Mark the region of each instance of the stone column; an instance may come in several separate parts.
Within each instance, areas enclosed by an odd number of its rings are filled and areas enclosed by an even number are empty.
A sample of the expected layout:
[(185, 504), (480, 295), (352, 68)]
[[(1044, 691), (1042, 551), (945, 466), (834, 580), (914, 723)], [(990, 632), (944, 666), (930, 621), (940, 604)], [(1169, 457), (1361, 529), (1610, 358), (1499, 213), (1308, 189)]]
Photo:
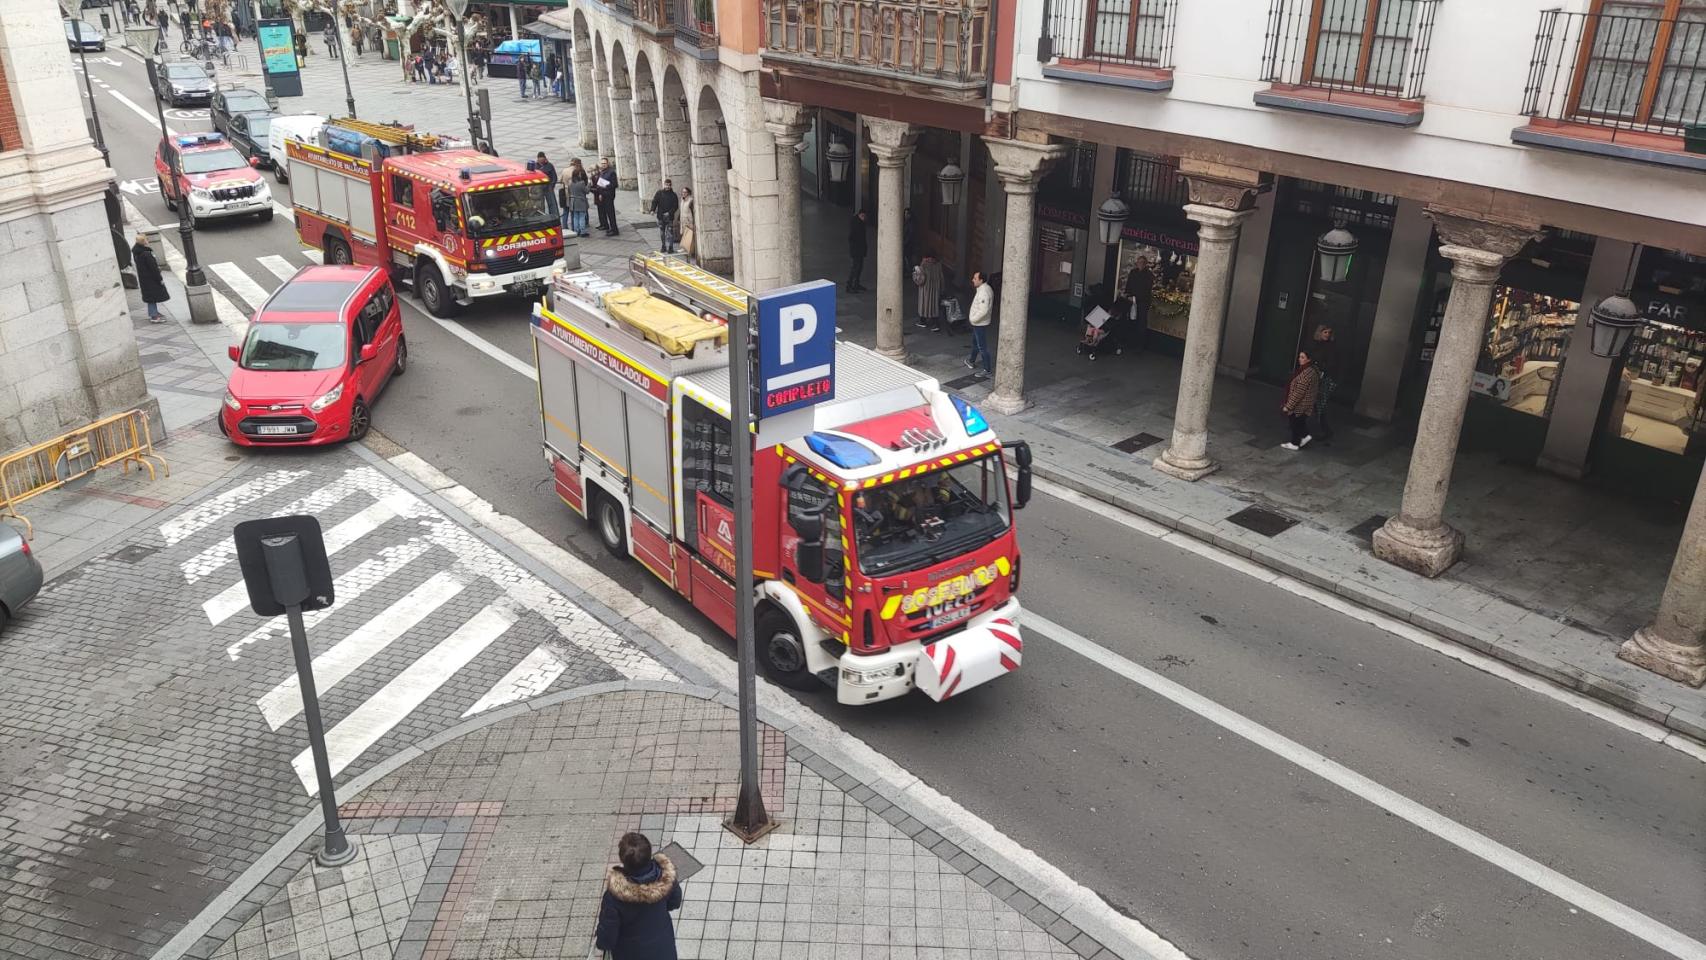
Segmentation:
[(1360, 415), (1381, 421), (1392, 421), (1395, 411), (1398, 392), (1412, 343), (1417, 304), (1428, 262), (1428, 248), (1432, 235), (1433, 224), (1426, 216), (1420, 202), (1403, 198), (1398, 204), (1383, 272), (1374, 321), (1355, 410)]
[(1192, 176), (1186, 177), (1190, 201), (1184, 208), (1188, 218), (1198, 223), (1199, 243), (1171, 442), (1152, 464), (1157, 471), (1192, 482), (1215, 471), (1220, 465), (1207, 455), (1210, 407), (1241, 224), (1251, 215), (1258, 184), (1253, 172), (1247, 182)]
[(1697, 687), (1706, 682), (1706, 472), (1697, 488), (1655, 621), (1641, 629), (1620, 647), (1618, 657), (1678, 682)]
[(1425, 394), (1399, 515), (1391, 518), (1372, 536), (1375, 556), (1428, 577), (1436, 577), (1456, 562), (1463, 550), (1463, 535), (1442, 519), (1473, 373), (1482, 347), (1494, 286), (1503, 264), (1536, 235), (1537, 226), (1480, 220), (1469, 214), (1429, 207), (1427, 211), (1441, 239), (1440, 253), (1453, 262), (1453, 280)]
[[(614, 143), (610, 102), (605, 94), (609, 87), (607, 71), (595, 68), (593, 78), (594, 88), (587, 94), (593, 102), (595, 121), (596, 142), (595, 147), (600, 157), (614, 157)], [(587, 164), (589, 175), (592, 167), (596, 165), (595, 160), (593, 164)]]
[(728, 148), (713, 142), (691, 144), (694, 178), (695, 202), (694, 206), (696, 251), (701, 265), (706, 269), (727, 276), (733, 272), (732, 214), (730, 204)]
[[(1217, 373), (1241, 380), (1247, 379), (1254, 349), (1258, 320), (1261, 315), (1265, 270), (1273, 221), (1277, 204), (1272, 191), (1256, 196), (1251, 215), (1240, 228), (1222, 340), (1222, 350), (1217, 366)], [(1123, 285), (1125, 277), (1118, 279)]]
[(598, 126), (595, 108), (598, 90), (593, 81), (593, 71), (590, 39), (577, 37), (571, 49), (571, 58), (576, 99), (576, 112), (579, 130), (579, 145), (584, 150), (598, 150)]
[(810, 114), (802, 104), (766, 98), (764, 102), (765, 126), (774, 139), (777, 180), (779, 272), (778, 284), (784, 287), (799, 283), (801, 278), (801, 237), (800, 162), (795, 148), (801, 144), (810, 127)]
[(678, 193), (685, 187), (693, 187), (694, 183), (691, 148), (690, 125), (686, 119), (670, 118), (672, 108), (666, 103), (660, 106), (656, 125), (662, 175), (672, 180)]
[(661, 187), (663, 178), (657, 128), (658, 107), (656, 101), (648, 96), (642, 95), (631, 98), (633, 137), (635, 146), (634, 171), (641, 200), (641, 210), (648, 213), (652, 211), (652, 196)]
[(1589, 320), (1594, 307), (1602, 298), (1616, 294), (1626, 284), (1633, 243), (1601, 237), (1596, 240), (1577, 316), (1564, 357), (1559, 364), (1549, 406), (1545, 442), (1536, 464), (1539, 469), (1572, 479), (1583, 477), (1590, 449), (1600, 424), (1607, 388), (1620, 367), (1610, 358), (1593, 355)]
[(1066, 152), (1065, 146), (984, 137), (996, 173), (1006, 194), (1002, 283), (996, 349), (996, 366), (992, 391), (983, 404), (1001, 414), (1015, 414), (1029, 405), (1024, 396), (1025, 351), (1028, 315), (1028, 298), (1032, 272), (1032, 245), (1034, 241), (1035, 194), (1044, 169)]
[(613, 84), (609, 88), (612, 146), (612, 160), (618, 171), (618, 187), (622, 190), (635, 190), (637, 185), (634, 129), (632, 112), (630, 108), (631, 91), (627, 86), (619, 87)]
[(905, 166), (915, 149), (918, 132), (912, 125), (899, 121), (865, 118), (869, 146), (879, 166), (876, 259), (877, 281), (877, 350), (887, 357), (905, 358), (904, 325), (906, 313), (906, 291), (904, 285), (907, 265), (903, 261), (903, 213), (906, 205), (903, 182)]

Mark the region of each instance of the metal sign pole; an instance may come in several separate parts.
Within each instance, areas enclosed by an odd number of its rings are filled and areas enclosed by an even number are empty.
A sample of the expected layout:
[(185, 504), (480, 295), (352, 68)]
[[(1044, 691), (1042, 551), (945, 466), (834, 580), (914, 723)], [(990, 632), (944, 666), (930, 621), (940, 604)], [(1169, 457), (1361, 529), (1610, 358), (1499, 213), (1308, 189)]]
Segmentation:
[(736, 575), (735, 605), (738, 658), (739, 733), (741, 775), (739, 793), (733, 815), (724, 825), (748, 844), (776, 827), (766, 811), (760, 787), (755, 678), (756, 664), (752, 591), (754, 582), (752, 533), (753, 527), (752, 453), (751, 328), (756, 313), (749, 298), (746, 313), (729, 318), (730, 338), (730, 365), (731, 447), (735, 491), (734, 518)]

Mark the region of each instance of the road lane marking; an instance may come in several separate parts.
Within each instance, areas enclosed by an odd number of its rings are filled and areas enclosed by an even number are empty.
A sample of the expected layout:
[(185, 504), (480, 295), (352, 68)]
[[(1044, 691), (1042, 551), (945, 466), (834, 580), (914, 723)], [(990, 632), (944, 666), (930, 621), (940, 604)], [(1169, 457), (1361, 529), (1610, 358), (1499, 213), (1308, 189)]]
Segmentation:
[(568, 668), (568, 660), (547, 646), (539, 646), (502, 678), (478, 701), (461, 715), (463, 719), (493, 708), (531, 698), (543, 693)]
[[(108, 89), (106, 92), (121, 104), (140, 116), (151, 125), (158, 126), (160, 122), (158, 115), (146, 109), (117, 90)], [(168, 135), (175, 137), (179, 135), (177, 131), (168, 126), (166, 130)]]
[(250, 310), (255, 310), (269, 298), (270, 294), (233, 262), (224, 261), (208, 264), (207, 268), (229, 286), (236, 297)]
[(282, 281), (289, 281), (296, 273), (298, 268), (289, 262), (285, 257), (277, 255), (265, 255), (257, 258), (257, 262)]
[(1032, 611), (1026, 611), (1024, 624), (1032, 634), (1041, 636), (1300, 767), (1395, 816), (1683, 960), (1706, 960), (1706, 945), (1694, 939), (1421, 804), (1402, 795), (1289, 738)]
[[(322, 695), (385, 649), (399, 637), (416, 626), (464, 589), (466, 581), (453, 572), (441, 571), (418, 586), (371, 619), (362, 624), (335, 645), (313, 659), (312, 669), (317, 689)], [(293, 674), (260, 698), (257, 704), (270, 727), (275, 731), (301, 713), (302, 705), (299, 677)]]
[[(342, 609), (428, 551), (431, 543), (421, 538), (413, 538), (403, 543), (382, 549), (376, 556), (364, 561), (334, 580), (334, 606), (304, 614), (304, 629), (311, 629)], [(250, 645), (271, 640), (288, 629), (284, 620), (270, 617), (266, 622), (226, 648), (230, 660), (240, 659), (243, 649)]]
[(217, 495), (183, 514), (161, 524), (159, 529), (167, 546), (176, 544), (234, 512), (240, 508), (300, 479), (309, 475), (307, 470), (285, 470), (270, 472)]
[(316, 264), (323, 264), (323, 252), (315, 249), (304, 249), (299, 251), (303, 257)]
[(293, 223), (295, 222), (293, 208), (282, 204), (275, 200), (271, 203), (275, 215)]
[[(517, 615), (505, 606), (489, 605), (370, 697), (324, 735), (331, 773), (334, 777), (429, 698), (455, 674), (500, 637), (518, 620)], [(293, 759), (293, 766), (309, 796), (319, 793), (311, 752), (306, 748)]]

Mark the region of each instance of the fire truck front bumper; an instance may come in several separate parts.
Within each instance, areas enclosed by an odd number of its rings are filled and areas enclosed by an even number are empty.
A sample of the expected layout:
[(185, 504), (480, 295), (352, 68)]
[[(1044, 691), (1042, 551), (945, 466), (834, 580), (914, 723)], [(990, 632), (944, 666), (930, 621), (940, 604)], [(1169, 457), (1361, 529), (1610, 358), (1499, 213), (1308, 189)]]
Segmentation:
[(1022, 640), (1018, 624), (1023, 611), (1016, 596), (1002, 605), (968, 621), (963, 629), (932, 639), (929, 643), (909, 642), (871, 656), (844, 655), (840, 660), (836, 688), (838, 702), (851, 705), (872, 703), (899, 697), (915, 688), (938, 702), (1016, 670), (1022, 661)]
[(564, 261), (560, 257), (536, 268), (497, 275), (475, 272), (466, 275), (467, 295), (472, 299), (507, 294), (532, 296), (544, 291), (553, 275), (564, 270)]

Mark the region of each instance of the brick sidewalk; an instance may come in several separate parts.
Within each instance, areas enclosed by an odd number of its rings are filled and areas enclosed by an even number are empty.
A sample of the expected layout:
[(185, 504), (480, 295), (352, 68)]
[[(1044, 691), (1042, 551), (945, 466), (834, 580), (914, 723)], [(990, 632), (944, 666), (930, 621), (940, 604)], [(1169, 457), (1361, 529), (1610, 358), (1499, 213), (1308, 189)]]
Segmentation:
[(643, 830), (658, 848), (676, 843), (686, 899), (675, 924), (682, 960), (982, 960), (996, 958), (1113, 960), (1114, 953), (930, 827), (784, 733), (763, 727), (765, 802), (780, 828), (748, 847), (720, 826), (732, 807), (738, 774), (736, 712), (704, 691), (630, 686), (622, 691), (570, 697), (485, 719), (395, 769), (341, 807), (361, 854), (345, 868), (320, 868), (310, 859), (318, 836), (295, 848), (186, 954), (220, 960), (458, 960), (588, 956), (605, 872), (623, 831)]

